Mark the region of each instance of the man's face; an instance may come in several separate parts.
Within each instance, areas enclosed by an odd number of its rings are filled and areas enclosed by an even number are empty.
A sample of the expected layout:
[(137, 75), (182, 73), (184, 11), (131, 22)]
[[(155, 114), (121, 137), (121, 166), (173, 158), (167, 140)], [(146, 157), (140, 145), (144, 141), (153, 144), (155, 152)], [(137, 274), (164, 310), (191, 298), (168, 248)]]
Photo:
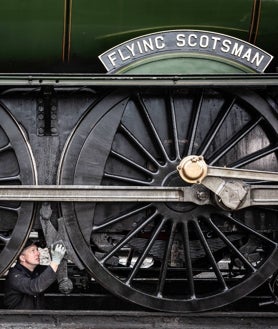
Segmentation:
[(20, 260), (23, 265), (30, 269), (35, 267), (40, 264), (40, 254), (37, 246), (36, 245), (32, 245), (24, 249), (20, 256)]

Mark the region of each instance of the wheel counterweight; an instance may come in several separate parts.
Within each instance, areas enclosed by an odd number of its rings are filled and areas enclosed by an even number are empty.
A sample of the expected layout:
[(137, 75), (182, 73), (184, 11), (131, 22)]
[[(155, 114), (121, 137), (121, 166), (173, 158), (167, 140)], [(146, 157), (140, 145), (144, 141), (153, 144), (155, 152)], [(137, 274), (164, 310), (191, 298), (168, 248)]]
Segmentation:
[[(211, 205), (202, 206), (187, 202), (156, 203), (136, 202), (112, 203), (62, 203), (61, 208), (72, 243), (89, 272), (105, 287), (119, 296), (144, 306), (160, 310), (183, 312), (208, 310), (228, 304), (246, 295), (263, 283), (277, 269), (278, 261), (275, 234), (277, 230), (277, 210), (265, 207), (255, 207), (233, 212)], [(90, 108), (79, 122), (67, 143), (61, 160), (58, 183), (79, 185), (148, 186), (182, 186), (186, 184), (179, 175), (177, 168), (182, 158), (195, 154), (202, 156), (208, 165), (261, 170), (277, 171), (277, 119), (267, 102), (253, 92), (212, 89), (187, 88), (181, 89), (137, 90), (126, 92), (116, 91), (106, 96), (97, 104)], [(210, 192), (205, 189), (196, 191), (200, 198), (206, 198)]]

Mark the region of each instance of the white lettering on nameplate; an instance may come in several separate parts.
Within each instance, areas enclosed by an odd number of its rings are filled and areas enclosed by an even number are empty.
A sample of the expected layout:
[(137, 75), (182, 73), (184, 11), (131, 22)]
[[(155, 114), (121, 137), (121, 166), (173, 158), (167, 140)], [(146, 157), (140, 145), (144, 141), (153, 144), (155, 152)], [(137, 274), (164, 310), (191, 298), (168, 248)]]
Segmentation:
[(167, 31), (145, 35), (128, 41), (116, 46), (100, 55), (99, 58), (109, 73), (117, 70), (136, 61), (165, 53), (176, 53), (204, 54), (227, 59), (234, 62), (237, 62), (248, 67), (257, 72), (263, 72), (269, 64), (273, 57), (269, 54), (261, 49), (247, 42), (227, 35), (212, 32), (189, 30), (179, 30), (177, 31)]

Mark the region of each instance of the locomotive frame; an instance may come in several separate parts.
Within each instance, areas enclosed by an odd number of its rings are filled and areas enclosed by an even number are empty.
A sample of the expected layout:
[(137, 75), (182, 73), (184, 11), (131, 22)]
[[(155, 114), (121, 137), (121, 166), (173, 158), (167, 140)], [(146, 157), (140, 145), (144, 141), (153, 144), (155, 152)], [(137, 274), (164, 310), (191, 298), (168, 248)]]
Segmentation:
[[(1, 208), (7, 210), (14, 207), (14, 202), (24, 205), (36, 204), (38, 202), (49, 202), (54, 211), (54, 230), (52, 230), (53, 224), (45, 224), (48, 215), (42, 217), (43, 205), (37, 210), (29, 210), (30, 215), (34, 211), (34, 215), (27, 224), (19, 220), (19, 233), (24, 226), (26, 231), (24, 236), (18, 237), (18, 229), (14, 229), (11, 236), (2, 236), (4, 245), (8, 246), (9, 255), (5, 253), (5, 246), (0, 254), (3, 273), (7, 270), (16, 257), (31, 229), (38, 232), (42, 237), (41, 228), (44, 228), (45, 238), (48, 243), (59, 237), (63, 238), (68, 247), (68, 260), (74, 260), (80, 269), (87, 268), (91, 274), (105, 287), (120, 296), (144, 306), (157, 309), (177, 312), (200, 311), (222, 306), (246, 295), (269, 278), (276, 271), (276, 249), (275, 234), (270, 238), (271, 234), (275, 231), (275, 210), (271, 209), (261, 213), (260, 216), (266, 216), (272, 213), (268, 228), (261, 226), (254, 220), (249, 221), (248, 208), (244, 208), (244, 196), (236, 206), (223, 204), (213, 197), (216, 191), (209, 183), (198, 181), (189, 184), (180, 179), (176, 168), (176, 174), (171, 173), (169, 183), (158, 186), (140, 187), (132, 186), (135, 181), (131, 180), (127, 187), (123, 184), (112, 186), (94, 184), (84, 185), (87, 179), (91, 182), (91, 178), (86, 177), (84, 181), (72, 184), (67, 177), (64, 183), (63, 175), (71, 170), (71, 162), (77, 161), (69, 154), (71, 161), (65, 160), (66, 168), (61, 162), (58, 176), (62, 177), (57, 185), (53, 185), (55, 172), (39, 175), (48, 183), (45, 185), (38, 182), (34, 185), (29, 183), (21, 185), (12, 186), (7, 178), (8, 185), (1, 186), (0, 200), (2, 204)], [(76, 75), (36, 75), (22, 76), (2, 75), (1, 80), (4, 87), (3, 99), (11, 109), (14, 101), (17, 105), (19, 97), (28, 98), (32, 95), (31, 102), (37, 109), (37, 120), (36, 127), (28, 133), (36, 135), (35, 139), (44, 139), (48, 141), (60, 139), (58, 127), (62, 122), (55, 122), (53, 114), (57, 114), (57, 99), (56, 94), (71, 93), (83, 87), (84, 93), (91, 94), (89, 103), (93, 103), (94, 112), (89, 110), (88, 113), (96, 113), (104, 108), (100, 101), (95, 103), (95, 95), (106, 93), (107, 88), (117, 88), (116, 99), (122, 94), (144, 93), (147, 89), (147, 95), (158, 88), (159, 92), (167, 90), (179, 97), (190, 94), (191, 90), (204, 91), (209, 90), (207, 97), (219, 98), (223, 90), (233, 94), (235, 89), (237, 97), (243, 97), (247, 110), (243, 107), (240, 111), (244, 113), (253, 107), (266, 117), (272, 128), (262, 127), (267, 134), (265, 138), (269, 138), (270, 146), (264, 146), (262, 153), (257, 150), (254, 154), (256, 158), (264, 157), (271, 153), (275, 154), (277, 147), (274, 132), (269, 133), (274, 126), (277, 110), (270, 96), (266, 101), (254, 95), (252, 89), (257, 94), (268, 91), (270, 95), (276, 95), (277, 81), (276, 75), (269, 74), (262, 76), (258, 74), (243, 75), (185, 76), (121, 76), (89, 75), (85, 77)], [(117, 230), (113, 233), (106, 232), (107, 238), (101, 233), (98, 239), (90, 241), (94, 247), (87, 249), (88, 237), (88, 228), (82, 226), (82, 220), (78, 225), (72, 214), (84, 211), (78, 206), (89, 202), (104, 203), (122, 202), (128, 204), (133, 203), (138, 204), (142, 203), (146, 206), (146, 202), (154, 205), (164, 203), (163, 212), (166, 217), (162, 220), (162, 224), (155, 229), (153, 237), (147, 237), (146, 241), (150, 241), (142, 248), (140, 239), (132, 244), (129, 243), (130, 239), (116, 240), (111, 246), (109, 240), (109, 233), (114, 240)], [(240, 212), (240, 206), (247, 210), (244, 216), (240, 220), (230, 215), (226, 216), (233, 224), (233, 228), (228, 228), (219, 224), (219, 218), (216, 219), (216, 223), (210, 222), (212, 233), (207, 231), (206, 224), (194, 224), (194, 216), (202, 221), (203, 214), (190, 215), (189, 231), (184, 231), (184, 241), (188, 240), (191, 245), (185, 243), (184, 247), (178, 246), (176, 252), (176, 260), (168, 255), (174, 253), (173, 245), (174, 235), (170, 238), (172, 246), (166, 254), (171, 260), (172, 274), (166, 274), (167, 270), (165, 266), (161, 268), (161, 278), (157, 277), (155, 266), (161, 261), (161, 254), (156, 254), (155, 248), (163, 248), (163, 237), (152, 252), (152, 249), (158, 236), (165, 236), (165, 221), (170, 221), (174, 227), (180, 226), (183, 220), (176, 221), (168, 217), (168, 211), (180, 214), (194, 214), (195, 210), (187, 204), (197, 204), (207, 212), (210, 203), (222, 213), (232, 214), (234, 210)], [(260, 191), (260, 184), (264, 188), (259, 196), (259, 207), (265, 208), (265, 204), (277, 206), (277, 190), (275, 185), (277, 180), (277, 173), (272, 171), (268, 173), (269, 177), (259, 176), (262, 172), (246, 170), (249, 177), (243, 175), (240, 181), (245, 179), (259, 181), (259, 185), (253, 187)], [(206, 283), (208, 278), (203, 278), (196, 262), (182, 274), (181, 270), (185, 264), (192, 264), (190, 253), (195, 253), (194, 246), (199, 240), (203, 246), (203, 251), (207, 256), (212, 265), (199, 263), (206, 268), (205, 272), (211, 281), (212, 291), (207, 292)], [(224, 257), (222, 262), (214, 255), (219, 248), (207, 241), (214, 241), (216, 235), (221, 239), (230, 251), (230, 260)], [(190, 288), (185, 295), (179, 296), (177, 282), (184, 284), (183, 275), (189, 278)], [(256, 115), (252, 117), (256, 110), (251, 110), (251, 120), (252, 124), (248, 124), (250, 131), (255, 127), (260, 126), (262, 119)], [(142, 223), (136, 228), (128, 227), (127, 232), (131, 229), (131, 238), (145, 235), (140, 231), (146, 226)], [(219, 129), (225, 120), (228, 111), (226, 106), (220, 123), (214, 120), (213, 129)], [(137, 273), (144, 273), (142, 279), (145, 285), (141, 286), (136, 278), (134, 288), (129, 284), (137, 277)], [(239, 133), (234, 132), (234, 145), (248, 133), (242, 131), (240, 139)], [(160, 293), (153, 292), (150, 287), (152, 280), (158, 283)], [(248, 202), (245, 206), (257, 209), (257, 205), (252, 203), (252, 194), (248, 194)], [(253, 237), (248, 239), (237, 236), (241, 230), (246, 231)], [(151, 257), (152, 266), (148, 269), (144, 269), (144, 260)], [(99, 228), (108, 226), (105, 222), (89, 229), (98, 232)], [(139, 164), (135, 165), (134, 161), (121, 159), (132, 167), (139, 168)], [(239, 181), (231, 176), (238, 173), (227, 173), (228, 182)], [(116, 224), (126, 215), (119, 215), (118, 218), (112, 219), (108, 216), (111, 222)], [(62, 206), (63, 220), (56, 222), (57, 218), (60, 213), (60, 201)], [(246, 92), (237, 92), (239, 86), (249, 87)], [(86, 112), (84, 107), (76, 116), (76, 120)], [(67, 275), (65, 265), (60, 276), (64, 279)], [(243, 275), (245, 266), (251, 270), (251, 274)], [(57, 167), (57, 159), (51, 158), (52, 167)], [(274, 185), (263, 185), (264, 180), (272, 181)], [(229, 240), (224, 236), (232, 234), (236, 240)], [(260, 247), (254, 249), (254, 241), (260, 241)], [(163, 286), (167, 287), (167, 297), (163, 296)], [(242, 283), (236, 283), (235, 277), (242, 277)], [(224, 288), (220, 289), (215, 284), (218, 280)], [(41, 157), (37, 144), (36, 157)], [(174, 296), (169, 293), (170, 287), (174, 289)], [(152, 226), (145, 231), (152, 233)], [(252, 96), (256, 100), (250, 100), (249, 92)], [(18, 245), (10, 244), (14, 239)], [(123, 258), (126, 263), (119, 265), (119, 261), (123, 262)], [(213, 136), (212, 132), (208, 130), (207, 134)], [(150, 216), (147, 221), (151, 221), (154, 217)], [(200, 255), (191, 256), (203, 259)], [(234, 186), (230, 192), (235, 193)], [(196, 285), (201, 287), (194, 291)], [(174, 170), (171, 164), (170, 173)], [(128, 280), (124, 277), (131, 274)], [(155, 125), (155, 121), (147, 119), (151, 122)], [(63, 158), (68, 152), (64, 151)], [(222, 175), (217, 171), (216, 176)], [(141, 210), (134, 210), (134, 214)], [(266, 244), (263, 249), (261, 243)], [(75, 133), (72, 137), (80, 135)], [(108, 104), (112, 101), (109, 97)], [(132, 290), (133, 296), (129, 297)], [(270, 108), (273, 114), (269, 114)], [(24, 124), (24, 118), (20, 119)], [(215, 237), (209, 237), (211, 233)], [(117, 251), (121, 251), (117, 257)], [(136, 141), (139, 148), (140, 143)], [(134, 136), (130, 137), (135, 141)], [(67, 134), (70, 129), (66, 129)], [(62, 137), (66, 141), (66, 136)], [(11, 161), (9, 156), (7, 161)], [(47, 235), (47, 231), (52, 233)], [(185, 254), (181, 255), (182, 250)]]

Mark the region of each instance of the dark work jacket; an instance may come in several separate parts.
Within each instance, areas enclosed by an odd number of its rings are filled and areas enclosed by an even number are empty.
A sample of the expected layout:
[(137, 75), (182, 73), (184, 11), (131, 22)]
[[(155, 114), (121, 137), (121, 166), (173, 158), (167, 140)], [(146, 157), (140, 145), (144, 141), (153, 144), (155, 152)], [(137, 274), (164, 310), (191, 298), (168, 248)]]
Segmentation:
[(45, 305), (44, 296), (43, 292), (56, 280), (56, 274), (50, 266), (46, 266), (38, 265), (33, 272), (30, 271), (19, 263), (17, 263), (14, 267), (10, 269), (5, 283), (5, 288), (4, 303), (7, 308), (12, 309), (46, 309)]

